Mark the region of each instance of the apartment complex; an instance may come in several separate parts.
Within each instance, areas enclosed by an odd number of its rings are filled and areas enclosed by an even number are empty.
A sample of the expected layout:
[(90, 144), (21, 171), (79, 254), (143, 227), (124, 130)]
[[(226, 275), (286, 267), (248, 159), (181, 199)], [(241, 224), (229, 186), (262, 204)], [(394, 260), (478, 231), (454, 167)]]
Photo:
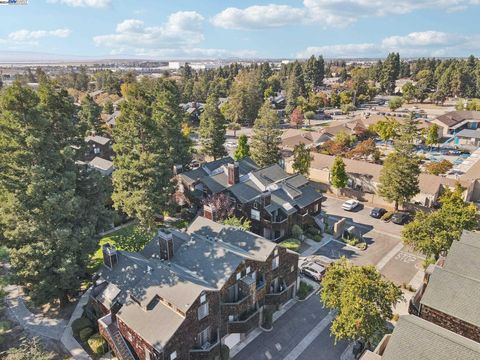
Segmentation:
[(295, 295), (297, 288), (298, 255), (252, 233), (216, 223), (203, 217), (197, 217), (185, 232), (164, 229), (139, 252), (134, 253), (117, 250), (109, 246), (104, 247), (104, 264), (95, 277), (95, 284), (91, 294), (91, 301), (96, 311), (103, 316), (98, 320), (100, 331), (119, 359), (163, 360), (188, 359), (219, 359), (222, 346), (229, 336), (242, 337), (260, 325), (263, 321)]
[[(260, 169), (252, 160), (247, 158), (236, 163), (230, 156), (216, 161), (204, 164), (200, 168), (177, 175), (181, 197), (190, 198), (192, 202), (200, 202), (212, 195), (223, 193), (227, 194), (230, 199), (230, 205), (233, 209), (236, 216), (250, 219), (252, 231), (270, 240), (276, 241), (290, 234), (292, 227), (296, 224), (302, 226), (314, 223), (313, 216), (319, 213), (321, 208), (322, 195), (310, 184), (308, 179), (300, 174), (289, 175), (277, 164)], [(216, 209), (206, 204), (204, 216), (216, 221)]]
[(395, 329), (391, 335), (386, 335), (374, 352), (366, 352), (361, 360), (371, 360), (378, 359), (387, 360), (420, 359), (445, 360), (456, 359), (469, 360), (480, 359), (480, 233), (464, 231), (459, 241), (454, 241), (446, 257), (441, 257), (436, 265), (430, 265), (426, 272), (423, 283), (409, 303), (409, 315), (401, 317)]

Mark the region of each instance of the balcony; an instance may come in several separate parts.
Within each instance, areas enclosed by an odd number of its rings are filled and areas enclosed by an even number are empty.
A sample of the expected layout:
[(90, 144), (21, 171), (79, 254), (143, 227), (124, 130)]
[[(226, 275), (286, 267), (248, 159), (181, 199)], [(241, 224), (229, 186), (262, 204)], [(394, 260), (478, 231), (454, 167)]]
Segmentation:
[(287, 287), (285, 282), (283, 280), (280, 285), (277, 286), (277, 288), (271, 288), (269, 293), (265, 295), (265, 304), (268, 305), (275, 305), (277, 306), (285, 303), (290, 299), (291, 291), (290, 289), (295, 285), (291, 283), (291, 285)]
[(218, 329), (213, 333), (211, 335), (209, 341), (205, 342), (201, 345), (197, 345), (190, 350), (190, 359), (193, 360), (207, 359), (214, 358), (216, 354), (220, 355), (220, 340), (219, 331)]
[(261, 306), (257, 305), (257, 306), (249, 310), (241, 315), (238, 319), (234, 320), (228, 322), (228, 333), (247, 333), (252, 330), (258, 327), (260, 320), (260, 312)]

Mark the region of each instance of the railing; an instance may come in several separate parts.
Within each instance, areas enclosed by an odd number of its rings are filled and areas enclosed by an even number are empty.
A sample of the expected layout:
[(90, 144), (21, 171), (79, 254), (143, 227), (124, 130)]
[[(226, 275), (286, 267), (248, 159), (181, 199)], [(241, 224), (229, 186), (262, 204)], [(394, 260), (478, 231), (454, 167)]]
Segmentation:
[(280, 305), (288, 301), (289, 299), (289, 290), (295, 285), (293, 284), (289, 285), (291, 286), (286, 287), (282, 290), (274, 289), (276, 290), (265, 295), (265, 304), (268, 305)]
[(220, 341), (219, 331), (218, 328), (216, 332), (213, 336), (212, 335), (210, 340), (199, 346), (196, 346), (189, 351), (192, 353), (204, 353), (212, 351), (215, 348), (219, 345)]
[(229, 299), (227, 299), (221, 302), (221, 305), (239, 305), (243, 303), (245, 301), (251, 296), (249, 294), (248, 296), (240, 297), (242, 298), (237, 297), (237, 300)]
[(255, 328), (258, 327), (260, 320), (260, 308), (262, 308), (258, 306), (254, 308), (241, 315), (239, 319), (230, 321), (228, 323), (228, 329), (229, 333), (246, 333)]
[(112, 318), (110, 313), (98, 320), (100, 333), (107, 341), (110, 346), (119, 360), (136, 360), (122, 335), (120, 333), (116, 324)]
[(263, 288), (265, 285), (265, 281), (264, 279), (259, 281), (256, 284), (256, 288), (257, 290)]

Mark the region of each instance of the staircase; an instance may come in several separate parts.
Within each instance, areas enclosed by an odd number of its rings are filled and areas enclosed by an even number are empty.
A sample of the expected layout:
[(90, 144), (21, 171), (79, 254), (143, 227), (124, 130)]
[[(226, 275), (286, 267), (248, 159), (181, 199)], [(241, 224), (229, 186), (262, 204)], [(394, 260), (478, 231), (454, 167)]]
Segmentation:
[(115, 348), (114, 351), (117, 356), (119, 360), (135, 360), (135, 359), (128, 346), (126, 342), (120, 333), (115, 323), (111, 323), (107, 328), (107, 330), (113, 343)]

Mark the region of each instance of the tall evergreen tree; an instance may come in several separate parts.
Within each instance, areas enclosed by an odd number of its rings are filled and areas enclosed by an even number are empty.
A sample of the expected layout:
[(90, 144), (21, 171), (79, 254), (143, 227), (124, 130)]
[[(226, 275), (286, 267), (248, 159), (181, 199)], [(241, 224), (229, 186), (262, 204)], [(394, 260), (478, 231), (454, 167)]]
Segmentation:
[(81, 128), (85, 134), (93, 132), (97, 134), (101, 132), (101, 128), (100, 117), (102, 109), (93, 99), (88, 93), (82, 100), (81, 103), (80, 110), (78, 114), (80, 122)]
[(306, 92), (303, 72), (302, 66), (297, 62), (295, 62), (288, 76), (288, 79), (286, 85), (286, 91), (287, 103), (286, 110), (288, 114), (291, 114), (298, 104), (297, 101), (300, 96), (305, 96)]
[(309, 175), (310, 166), (312, 161), (313, 157), (310, 152), (310, 150), (306, 147), (304, 143), (300, 143), (294, 147), (294, 158), (292, 166), (293, 170), (307, 176)]
[(179, 108), (174, 105), (176, 101), (175, 94), (164, 88), (156, 87), (151, 94), (150, 89), (144, 84), (129, 84), (124, 90), (124, 96), (126, 100), (122, 103), (121, 112), (113, 132), (115, 142), (114, 147), (115, 155), (114, 162), (116, 170), (113, 174), (113, 191), (112, 198), (115, 208), (120, 209), (130, 216), (135, 217), (144, 225), (153, 226), (155, 222), (155, 217), (170, 209), (174, 186), (172, 182), (174, 164), (182, 164), (181, 160), (184, 156), (184, 137), (178, 129), (181, 125), (178, 113)]
[(202, 150), (206, 155), (211, 156), (216, 160), (217, 159), (227, 155), (227, 153), (224, 145), (226, 140), (226, 122), (224, 117), (218, 107), (218, 98), (215, 94), (211, 94), (207, 100), (204, 111), (200, 118), (200, 125), (199, 130), (200, 142), (202, 146)]
[(316, 88), (322, 85), (324, 77), (325, 70), (324, 66), (324, 60), (322, 56), (319, 56), (318, 59), (313, 55), (305, 62), (304, 69), (304, 75), (305, 85), (309, 91), (313, 91)]
[(250, 148), (252, 159), (261, 167), (272, 165), (278, 162), (281, 158), (280, 146), (281, 142), (281, 131), (279, 128), (279, 121), (277, 113), (271, 107), (267, 100), (262, 106), (259, 112), (259, 116), (256, 120), (253, 129), (253, 133)]
[(330, 181), (334, 188), (338, 189), (342, 189), (346, 187), (348, 182), (348, 176), (346, 172), (346, 168), (345, 164), (343, 160), (340, 156), (336, 156), (331, 170), (331, 177)]
[[(0, 161), (2, 172), (0, 176), (0, 220), (10, 251), (10, 260), (16, 282), (24, 286), (35, 303), (40, 304), (59, 299), (62, 306), (68, 301), (69, 295), (77, 291), (84, 276), (89, 257), (96, 247), (94, 235), (109, 220), (105, 208), (106, 196), (105, 183), (99, 174), (85, 166), (76, 164), (76, 154), (72, 147), (79, 137), (74, 124), (74, 108), (73, 101), (66, 91), (55, 87), (52, 83), (45, 81), (40, 86), (38, 95), (17, 83), (5, 91), (0, 98), (0, 126), (1, 130), (0, 153), (5, 154)], [(23, 180), (13, 182), (21, 174)]]
[(238, 146), (234, 154), (234, 157), (236, 161), (242, 160), (246, 157), (250, 156), (250, 148), (248, 144), (248, 140), (247, 135), (243, 134), (239, 136), (238, 142)]

